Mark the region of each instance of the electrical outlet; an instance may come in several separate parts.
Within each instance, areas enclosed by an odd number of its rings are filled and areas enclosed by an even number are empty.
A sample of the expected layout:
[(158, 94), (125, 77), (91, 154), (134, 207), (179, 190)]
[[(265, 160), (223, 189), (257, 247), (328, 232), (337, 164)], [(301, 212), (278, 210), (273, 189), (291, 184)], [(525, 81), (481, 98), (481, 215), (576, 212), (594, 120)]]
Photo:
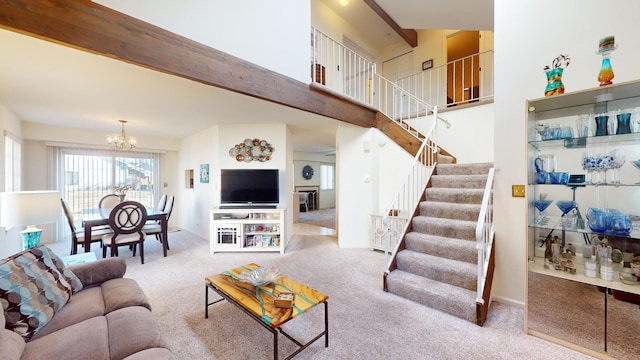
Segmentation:
[(512, 197), (525, 197), (525, 185), (512, 185)]

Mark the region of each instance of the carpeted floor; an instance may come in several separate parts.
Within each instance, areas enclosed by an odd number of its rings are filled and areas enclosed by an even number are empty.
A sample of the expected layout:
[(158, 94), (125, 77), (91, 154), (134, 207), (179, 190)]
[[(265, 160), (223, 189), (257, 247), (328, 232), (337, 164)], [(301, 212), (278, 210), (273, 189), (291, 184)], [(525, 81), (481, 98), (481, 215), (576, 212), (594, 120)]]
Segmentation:
[[(329, 347), (325, 348), (321, 339), (298, 355), (296, 359), (584, 359), (589, 357), (523, 333), (523, 309), (493, 302), (486, 324), (482, 327), (382, 291), (384, 254), (366, 249), (339, 249), (336, 236), (326, 234), (326, 229), (304, 224), (294, 224), (295, 233), (284, 254), (272, 253), (221, 253), (210, 255), (208, 241), (184, 231), (171, 232), (169, 257), (163, 258), (160, 244), (154, 238), (145, 242), (145, 264), (141, 265), (138, 257), (132, 257), (130, 252), (123, 250), (120, 255), (127, 258), (128, 269), (126, 276), (137, 280), (148, 296), (159, 324), (172, 350), (179, 359), (218, 359), (222, 360), (271, 359), (273, 355), (271, 334), (240, 310), (225, 301), (210, 306), (208, 319), (204, 319), (205, 289), (204, 277), (251, 262), (267, 267), (277, 267), (284, 274), (329, 295)], [(323, 329), (323, 307), (318, 307), (284, 325), (285, 330), (306, 342)], [(283, 336), (279, 336), (281, 358), (295, 350), (295, 345)], [(49, 245), (62, 256), (68, 253), (68, 243)], [(101, 257), (100, 249), (93, 249)]]
[(299, 222), (305, 224), (318, 226), (332, 229), (336, 229), (335, 216), (335, 208), (331, 208), (327, 209), (316, 210), (307, 212), (300, 212)]

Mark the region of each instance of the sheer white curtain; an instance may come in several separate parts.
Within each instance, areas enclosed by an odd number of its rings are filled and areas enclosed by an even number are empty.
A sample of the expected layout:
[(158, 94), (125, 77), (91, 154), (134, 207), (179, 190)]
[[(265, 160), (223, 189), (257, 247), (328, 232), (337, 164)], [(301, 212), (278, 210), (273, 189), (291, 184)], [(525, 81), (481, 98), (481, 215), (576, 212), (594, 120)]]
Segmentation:
[[(75, 220), (81, 221), (83, 209), (97, 208), (99, 200), (105, 195), (115, 193), (114, 186), (121, 186), (126, 185), (130, 187), (126, 194), (126, 199), (137, 201), (152, 208), (160, 197), (160, 157), (159, 153), (143, 152), (128, 152), (81, 148), (51, 146), (50, 153), (52, 188), (59, 190), (62, 197), (68, 202), (74, 215)], [(64, 237), (69, 230), (67, 226), (61, 226), (62, 231), (59, 235)]]

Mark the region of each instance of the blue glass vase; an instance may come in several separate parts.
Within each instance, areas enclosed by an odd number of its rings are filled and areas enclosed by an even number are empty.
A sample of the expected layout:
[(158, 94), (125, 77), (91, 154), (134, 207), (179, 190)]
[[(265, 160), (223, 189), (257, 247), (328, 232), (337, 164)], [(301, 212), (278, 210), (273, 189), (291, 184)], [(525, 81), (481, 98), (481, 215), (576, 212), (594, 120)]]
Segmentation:
[(621, 114), (617, 114), (617, 120), (618, 122), (617, 127), (616, 134), (626, 134), (631, 133), (630, 124), (631, 113), (619, 113)]
[(596, 126), (596, 131), (595, 136), (603, 136), (607, 135), (607, 126), (608, 116), (604, 115), (600, 116), (596, 116), (595, 118)]

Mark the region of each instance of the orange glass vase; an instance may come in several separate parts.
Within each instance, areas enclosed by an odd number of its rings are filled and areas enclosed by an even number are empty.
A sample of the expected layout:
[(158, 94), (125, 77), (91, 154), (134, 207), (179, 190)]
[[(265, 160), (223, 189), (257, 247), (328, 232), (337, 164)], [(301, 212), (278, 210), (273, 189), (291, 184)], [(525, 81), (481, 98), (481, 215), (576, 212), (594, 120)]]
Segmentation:
[(614, 77), (614, 73), (611, 64), (609, 55), (603, 55), (602, 63), (600, 71), (598, 77), (598, 81), (600, 82), (600, 86), (604, 86), (611, 85)]

